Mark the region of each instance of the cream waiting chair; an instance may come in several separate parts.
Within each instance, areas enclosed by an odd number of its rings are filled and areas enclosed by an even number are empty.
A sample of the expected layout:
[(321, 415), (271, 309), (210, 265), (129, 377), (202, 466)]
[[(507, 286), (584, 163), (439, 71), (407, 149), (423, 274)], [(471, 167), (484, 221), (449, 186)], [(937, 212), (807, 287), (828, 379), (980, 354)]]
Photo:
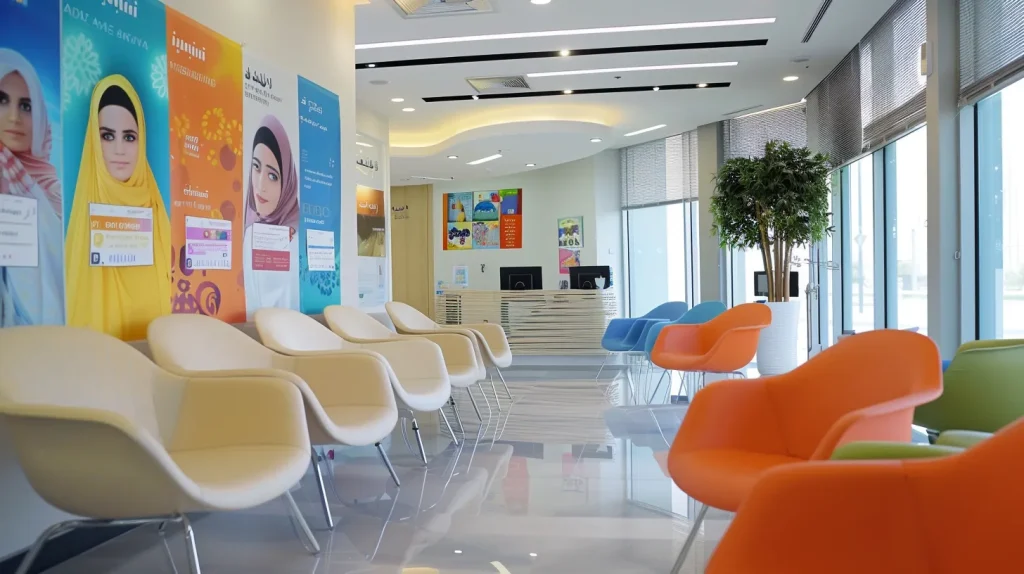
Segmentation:
[[(444, 326), (438, 324), (416, 309), (404, 303), (396, 302), (389, 302), (384, 305), (398, 332), (403, 334), (418, 335), (453, 332), (463, 334), (472, 339), (485, 366), (496, 370), (510, 400), (514, 399), (500, 369), (510, 367), (512, 360), (512, 354), (503, 328), (499, 324), (487, 323)], [(492, 378), (491, 382), (500, 411), (502, 409)]]
[[(445, 333), (425, 334), (417, 336), (401, 335), (391, 330), (363, 311), (350, 306), (332, 305), (323, 310), (325, 319), (332, 332), (349, 342), (363, 344), (392, 342), (419, 338), (429, 340), (441, 348), (451, 387), (466, 389), (479, 419), (482, 423), (483, 418), (470, 389), (474, 385), (486, 377), (486, 369), (472, 339), (464, 334), (454, 333)], [(461, 419), (454, 401), (451, 402), (462, 431)]]
[(162, 370), (131, 346), (115, 338), (86, 329), (66, 327), (20, 327), (0, 330), (0, 418), (8, 426), (21, 467), (34, 490), (53, 507), (84, 518), (54, 524), (42, 533), (28, 551), (16, 573), (26, 574), (46, 542), (73, 529), (150, 524), (180, 523), (184, 526), (189, 572), (200, 573), (194, 535), (186, 513), (248, 509), (284, 496), (311, 549), (320, 550), (288, 491), (305, 474), (310, 446), (301, 394), (287, 379), (270, 376), (238, 376), (229, 378), (181, 377)]
[(389, 376), (401, 411), (409, 411), (422, 462), (427, 465), (427, 457), (415, 413), (438, 411), (454, 439), (455, 435), (443, 410), (451, 396), (451, 387), (440, 348), (430, 341), (414, 339), (372, 344), (360, 344), (347, 342), (313, 318), (295, 310), (276, 308), (266, 308), (256, 311), (254, 318), (258, 333), (264, 345), (281, 354), (299, 357), (324, 353), (357, 349), (378, 353), (389, 366)]
[[(148, 341), (155, 361), (167, 370), (184, 375), (203, 373), (213, 376), (273, 375), (288, 380), (299, 389), (304, 399), (309, 438), (312, 445), (375, 446), (397, 485), (400, 481), (380, 443), (393, 432), (398, 420), (398, 411), (386, 363), (377, 354), (360, 350), (310, 354), (300, 357), (291, 357), (272, 351), (231, 325), (207, 316), (178, 314), (158, 317), (148, 326)], [(321, 455), (311, 448), (306, 451), (311, 457), (326, 523), (333, 530), (334, 523), (330, 511), (320, 464)]]

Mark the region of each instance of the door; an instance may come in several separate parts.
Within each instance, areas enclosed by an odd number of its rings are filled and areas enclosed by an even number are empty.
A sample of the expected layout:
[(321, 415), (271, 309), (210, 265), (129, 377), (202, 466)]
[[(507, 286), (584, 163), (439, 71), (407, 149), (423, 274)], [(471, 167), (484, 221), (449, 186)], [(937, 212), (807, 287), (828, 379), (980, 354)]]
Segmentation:
[(434, 240), (432, 208), (433, 185), (391, 187), (392, 222), (393, 300), (408, 304), (433, 318), (434, 287), (433, 282), (433, 256)]

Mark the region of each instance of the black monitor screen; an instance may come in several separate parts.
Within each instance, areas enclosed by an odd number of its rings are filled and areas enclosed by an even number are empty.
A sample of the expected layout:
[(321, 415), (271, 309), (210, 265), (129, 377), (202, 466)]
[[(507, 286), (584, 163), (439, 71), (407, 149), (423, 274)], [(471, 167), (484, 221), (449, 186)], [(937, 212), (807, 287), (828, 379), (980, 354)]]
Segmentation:
[(542, 282), (542, 267), (501, 267), (500, 274), (501, 290), (539, 290), (543, 289)]
[[(768, 280), (766, 272), (757, 270), (754, 274), (754, 292), (755, 297), (768, 297)], [(800, 297), (799, 275), (799, 271), (790, 271), (790, 297)]]
[(583, 267), (570, 267), (570, 289), (580, 289), (589, 290), (606, 289), (611, 286), (611, 271), (609, 266), (585, 266)]

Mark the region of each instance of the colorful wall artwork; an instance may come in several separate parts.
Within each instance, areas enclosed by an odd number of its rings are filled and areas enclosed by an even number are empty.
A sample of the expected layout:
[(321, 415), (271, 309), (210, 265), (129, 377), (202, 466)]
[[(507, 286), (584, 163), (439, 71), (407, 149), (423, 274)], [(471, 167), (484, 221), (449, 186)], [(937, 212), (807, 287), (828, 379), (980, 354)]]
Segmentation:
[(489, 249), (522, 249), (522, 189), (507, 189), (491, 191), (453, 193), (443, 195), (443, 213), (445, 236), (442, 246), (444, 250)]

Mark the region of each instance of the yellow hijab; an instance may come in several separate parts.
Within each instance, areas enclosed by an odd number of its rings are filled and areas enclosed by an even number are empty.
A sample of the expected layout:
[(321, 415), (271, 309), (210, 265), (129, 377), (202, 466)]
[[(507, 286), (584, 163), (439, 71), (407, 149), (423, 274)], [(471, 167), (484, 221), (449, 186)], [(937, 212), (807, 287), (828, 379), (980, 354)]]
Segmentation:
[[(172, 250), (169, 217), (146, 155), (147, 131), (142, 107), (138, 94), (126, 78), (120, 75), (111, 75), (101, 80), (93, 90), (79, 173), (68, 225), (65, 254), (67, 275), (67, 308), (69, 325), (88, 327), (128, 341), (144, 339), (149, 322), (155, 318), (170, 313), (171, 306), (170, 259)], [(90, 265), (90, 224), (89, 207), (91, 203), (153, 208), (154, 265), (137, 267), (94, 267)], [(99, 103), (105, 91), (112, 86), (118, 86), (127, 93), (135, 109), (139, 126), (139, 158), (133, 173), (127, 182), (121, 182), (110, 175), (104, 162), (99, 131)]]

